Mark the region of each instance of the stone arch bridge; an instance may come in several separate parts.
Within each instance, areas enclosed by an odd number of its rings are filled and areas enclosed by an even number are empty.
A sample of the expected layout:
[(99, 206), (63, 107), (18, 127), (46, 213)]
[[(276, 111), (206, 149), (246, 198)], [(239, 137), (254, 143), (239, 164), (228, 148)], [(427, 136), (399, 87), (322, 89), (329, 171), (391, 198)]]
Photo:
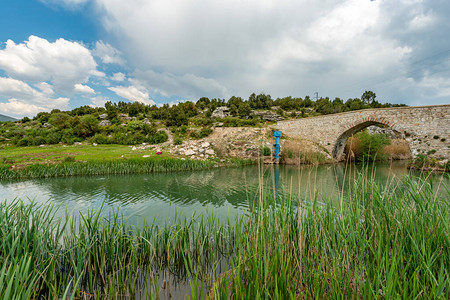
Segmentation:
[(450, 104), (444, 105), (425, 106), (415, 107), (398, 107), (390, 108), (368, 109), (335, 114), (287, 121), (280, 121), (274, 126), (277, 130), (281, 130), (285, 136), (305, 139), (317, 143), (326, 149), (330, 155), (337, 160), (342, 160), (346, 142), (349, 137), (359, 131), (371, 125), (386, 125), (403, 136), (409, 144), (413, 157), (415, 157), (419, 154), (427, 154), (431, 157), (449, 159), (450, 157)]

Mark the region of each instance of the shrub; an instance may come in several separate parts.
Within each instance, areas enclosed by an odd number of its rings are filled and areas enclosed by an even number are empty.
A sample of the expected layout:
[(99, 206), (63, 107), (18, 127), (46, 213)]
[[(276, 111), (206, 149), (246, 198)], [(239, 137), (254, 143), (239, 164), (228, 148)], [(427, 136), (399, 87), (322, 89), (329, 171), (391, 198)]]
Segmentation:
[(175, 137), (174, 140), (174, 145), (181, 145), (182, 143), (183, 142), (181, 137)]
[(261, 149), (263, 150), (261, 151), (263, 156), (270, 156), (271, 154), (271, 149), (269, 147), (265, 146)]
[(362, 157), (356, 157), (357, 160), (373, 161), (378, 160), (382, 160), (387, 158), (384, 152), (383, 147), (390, 144), (391, 142), (387, 135), (381, 134), (369, 134), (365, 129), (364, 131), (358, 132), (355, 136), (359, 141), (360, 152), (362, 153)]
[(199, 134), (200, 138), (203, 138), (208, 136), (214, 131), (209, 127), (205, 127), (201, 129)]
[(147, 140), (148, 143), (153, 144), (157, 144), (162, 143), (168, 140), (168, 136), (166, 132), (161, 130), (157, 132), (153, 135), (150, 135)]
[(191, 137), (189, 138), (195, 139), (199, 139), (200, 137), (200, 136), (199, 132), (195, 131), (191, 131), (189, 135)]
[(113, 141), (105, 135), (98, 133), (94, 135), (90, 140), (91, 143), (102, 144), (109, 144)]

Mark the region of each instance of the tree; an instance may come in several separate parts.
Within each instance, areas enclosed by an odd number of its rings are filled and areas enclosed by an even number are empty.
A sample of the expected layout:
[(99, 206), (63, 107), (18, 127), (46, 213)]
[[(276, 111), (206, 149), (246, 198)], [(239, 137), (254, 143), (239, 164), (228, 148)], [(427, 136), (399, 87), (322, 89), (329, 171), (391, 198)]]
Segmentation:
[(251, 108), (249, 104), (247, 102), (243, 102), (239, 105), (238, 109), (238, 113), (241, 118), (245, 118), (250, 116), (251, 112)]
[(376, 94), (374, 92), (370, 91), (365, 91), (361, 97), (361, 100), (367, 104), (367, 105), (371, 105), (375, 100), (376, 98)]

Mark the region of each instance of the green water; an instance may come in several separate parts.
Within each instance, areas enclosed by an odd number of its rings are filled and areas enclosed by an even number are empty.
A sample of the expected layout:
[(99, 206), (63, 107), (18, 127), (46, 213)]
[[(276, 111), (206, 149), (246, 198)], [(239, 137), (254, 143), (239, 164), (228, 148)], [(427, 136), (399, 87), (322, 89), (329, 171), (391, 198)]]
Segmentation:
[[(97, 209), (103, 205), (105, 215), (113, 208), (120, 208), (120, 212), (132, 223), (153, 222), (161, 223), (178, 215), (186, 216), (197, 215), (213, 212), (215, 216), (221, 220), (233, 219), (238, 214), (244, 214), (248, 211), (249, 205), (256, 198), (259, 190), (276, 195), (284, 194), (294, 198), (298, 197), (309, 199), (316, 197), (321, 201), (332, 201), (337, 203), (346, 192), (349, 184), (363, 170), (362, 166), (347, 166), (340, 164), (311, 167), (281, 166), (253, 166), (241, 168), (220, 168), (203, 171), (147, 174), (143, 175), (80, 177), (27, 180), (19, 182), (0, 182), (0, 199), (9, 201), (18, 198), (39, 203), (52, 203), (60, 207), (59, 213), (63, 216), (66, 210), (69, 214), (84, 213), (90, 209)], [(363, 169), (374, 180), (382, 184), (395, 184), (397, 180), (408, 174), (417, 178), (421, 173), (410, 173), (406, 167), (406, 162), (397, 162), (391, 163), (378, 163)], [(449, 175), (430, 175), (435, 184), (435, 188), (442, 190), (450, 186)]]

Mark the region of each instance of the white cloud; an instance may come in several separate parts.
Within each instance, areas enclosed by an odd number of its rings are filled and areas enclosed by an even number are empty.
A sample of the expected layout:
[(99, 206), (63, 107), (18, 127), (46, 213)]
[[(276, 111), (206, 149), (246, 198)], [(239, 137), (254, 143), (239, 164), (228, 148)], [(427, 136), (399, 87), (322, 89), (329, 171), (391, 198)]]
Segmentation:
[(4, 49), (0, 50), (0, 68), (13, 78), (24, 81), (37, 82), (43, 82), (47, 81), (52, 83), (54, 88), (58, 92), (67, 93), (71, 92), (76, 84), (87, 82), (91, 76), (104, 76), (104, 74), (96, 69), (97, 65), (89, 50), (81, 44), (76, 42), (71, 42), (61, 38), (52, 43), (44, 39), (34, 36), (30, 36), (28, 40), (20, 44), (16, 44), (13, 40), (8, 40)]
[(69, 98), (59, 97), (60, 98), (50, 99), (46, 98), (39, 101), (23, 99), (11, 98), (6, 102), (0, 102), (0, 112), (6, 115), (18, 118), (25, 116), (31, 117), (35, 116), (38, 112), (45, 111), (49, 111), (53, 109), (69, 110)]
[(150, 89), (155, 93), (162, 95), (166, 97), (171, 96), (179, 96), (197, 99), (202, 96), (213, 97), (229, 97), (229, 93), (226, 88), (213, 79), (200, 77), (192, 74), (187, 74), (179, 76), (169, 73), (158, 73), (151, 70), (144, 71), (136, 70), (134, 74), (135, 79), (130, 79), (131, 82), (142, 85)]
[(106, 102), (110, 101), (111, 100), (107, 98), (102, 96), (91, 97), (92, 104), (89, 105), (92, 107), (102, 107), (104, 106)]
[(83, 94), (95, 94), (95, 90), (90, 87), (86, 85), (80, 84), (75, 84), (74, 89), (75, 92)]
[[(318, 91), (321, 95), (345, 97), (358, 97), (364, 90), (378, 88), (377, 94), (400, 95), (381, 82), (396, 83), (397, 76), (405, 76), (411, 60), (417, 60), (450, 48), (450, 40), (446, 38), (450, 29), (448, 18), (445, 13), (450, 7), (447, 1), (382, 1), (340, 0), (309, 1), (303, 0), (252, 0), (244, 1), (238, 0), (220, 1), (198, 0), (146, 1), (96, 0), (105, 28), (129, 62), (137, 69), (133, 75), (148, 91), (166, 96), (173, 95), (195, 99), (199, 94), (220, 97), (231, 94), (247, 97), (252, 92), (265, 91), (275, 97), (288, 95), (303, 96)], [(414, 96), (412, 86), (396, 88), (403, 91), (401, 97), (391, 99), (394, 103), (411, 101)], [(412, 84), (403, 77), (402, 83)]]
[(26, 83), (12, 78), (8, 78), (0, 77), (0, 95), (2, 95), (6, 97), (14, 97), (26, 95), (27, 96), (32, 96), (36, 92)]
[(52, 86), (46, 82), (41, 82), (34, 85), (34, 86), (40, 90), (43, 94), (50, 96), (54, 94), (54, 91)]
[(96, 44), (95, 48), (92, 53), (96, 56), (100, 57), (103, 63), (108, 64), (113, 64), (124, 65), (124, 61), (121, 57), (121, 52), (116, 49), (109, 44), (106, 43), (106, 44), (102, 41), (97, 41)]
[(129, 87), (122, 86), (119, 86), (115, 87), (109, 87), (108, 89), (112, 91), (121, 97), (127, 99), (131, 101), (135, 101), (143, 103), (149, 105), (155, 105), (155, 102), (149, 98), (149, 94), (148, 91), (142, 89), (135, 86), (127, 86)]
[(124, 81), (126, 77), (124, 73), (118, 72), (116, 73), (115, 73), (109, 78), (114, 81), (120, 82)]
[(33, 116), (40, 111), (49, 111), (55, 108), (66, 110), (69, 109), (69, 98), (63, 97), (52, 98), (53, 91), (49, 85), (44, 82), (37, 84), (40, 91), (33, 88), (25, 82), (10, 78), (0, 77), (0, 98), (7, 98), (6, 102), (0, 102), (0, 113), (16, 117)]
[(41, 111), (45, 111), (45, 108), (32, 104), (27, 102), (12, 98), (6, 103), (1, 103), (0, 101), (0, 110), (3, 114), (14, 117), (21, 118), (25, 116), (29, 116), (30, 117), (35, 115), (39, 112)]

